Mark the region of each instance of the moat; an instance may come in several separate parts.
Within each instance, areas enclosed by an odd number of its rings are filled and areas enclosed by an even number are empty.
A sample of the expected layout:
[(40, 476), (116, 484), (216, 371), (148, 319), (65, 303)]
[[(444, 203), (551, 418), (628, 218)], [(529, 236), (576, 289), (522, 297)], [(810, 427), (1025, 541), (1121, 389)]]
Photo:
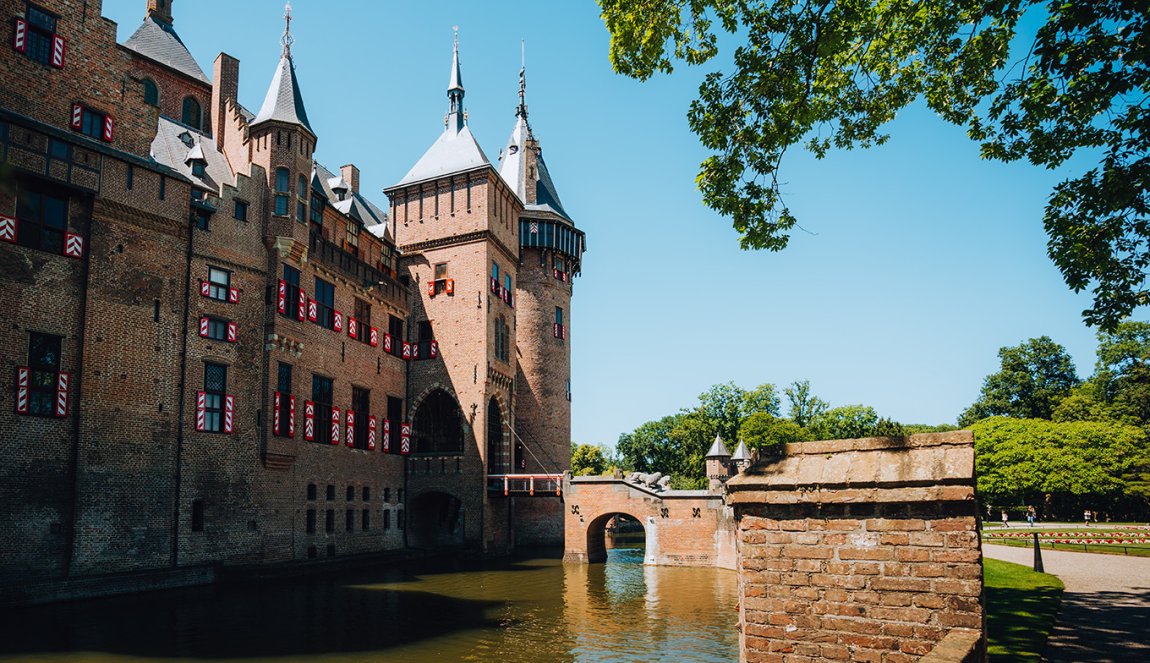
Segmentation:
[(280, 581), (218, 586), (38, 607), (4, 614), (6, 636), (0, 648), (1, 661), (239, 660), (316, 661), (667, 661), (724, 662), (738, 660), (738, 599), (735, 573), (719, 569), (643, 566), (643, 549), (612, 549), (606, 564), (578, 565), (542, 558), (466, 563), (439, 561)]

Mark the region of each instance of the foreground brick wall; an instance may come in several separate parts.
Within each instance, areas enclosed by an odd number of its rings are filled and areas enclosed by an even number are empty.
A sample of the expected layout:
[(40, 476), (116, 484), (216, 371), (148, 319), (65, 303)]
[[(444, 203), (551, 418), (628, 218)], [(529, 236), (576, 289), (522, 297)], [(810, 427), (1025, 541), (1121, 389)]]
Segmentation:
[(974, 498), (973, 439), (969, 431), (919, 436), (789, 444), (785, 458), (763, 463), (728, 483), (728, 503), (734, 506), (738, 523), (740, 607), (742, 632), (741, 660), (751, 662), (842, 660), (906, 662), (917, 661), (953, 631), (971, 630), (977, 657), (984, 648), (981, 636), (983, 621), (981, 552)]

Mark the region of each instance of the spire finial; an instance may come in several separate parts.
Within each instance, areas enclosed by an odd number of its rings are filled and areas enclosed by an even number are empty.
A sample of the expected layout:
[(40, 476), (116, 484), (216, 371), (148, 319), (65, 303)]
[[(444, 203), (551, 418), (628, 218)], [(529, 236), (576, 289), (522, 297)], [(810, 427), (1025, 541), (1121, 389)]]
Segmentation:
[(449, 99), (448, 130), (458, 133), (462, 130), (466, 122), (466, 117), (463, 106), (463, 100), (465, 92), (462, 83), (462, 78), (459, 59), (459, 51), (458, 26), (453, 26), (453, 57), (451, 73), (447, 94)]
[(285, 30), (281, 40), (283, 47), (283, 57), (291, 57), (291, 45), (295, 42), (290, 32), (290, 24), (292, 20), (292, 9), (290, 0), (285, 5)]
[(526, 122), (527, 116), (527, 107), (525, 101), (525, 92), (526, 88), (525, 75), (525, 40), (521, 40), (521, 69), (519, 73), (519, 105), (516, 111), (516, 117), (522, 117)]

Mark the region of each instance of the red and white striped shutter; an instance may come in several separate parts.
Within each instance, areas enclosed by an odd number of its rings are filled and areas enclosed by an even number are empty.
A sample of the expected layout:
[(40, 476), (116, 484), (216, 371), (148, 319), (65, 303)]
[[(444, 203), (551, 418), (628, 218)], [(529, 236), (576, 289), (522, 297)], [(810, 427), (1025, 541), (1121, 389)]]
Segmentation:
[(16, 51), (20, 53), (26, 53), (27, 45), (27, 21), (21, 18), (16, 18), (13, 46)]
[(492, 293), (496, 293), (498, 289), (498, 281), (494, 278), (490, 278), (490, 288)]
[(346, 411), (346, 445), (349, 447), (354, 447), (355, 414), (353, 410), (350, 409)]
[(375, 451), (377, 444), (377, 418), (374, 416), (368, 416), (368, 423), (367, 446), (369, 451)]
[(377, 347), (379, 340), (379, 333), (378, 329), (374, 327), (369, 327), (369, 345), (372, 347)]
[(224, 414), (223, 431), (225, 434), (229, 434), (233, 433), (234, 427), (234, 396), (230, 394), (225, 394), (224, 399)]
[(60, 69), (64, 68), (66, 48), (66, 38), (55, 34), (53, 38), (53, 43), (51, 63), (53, 67)]
[(307, 315), (307, 319), (312, 322), (316, 322), (318, 318), (318, 306), (317, 302), (313, 299), (309, 299), (308, 302)]
[(305, 292), (300, 288), (297, 309), (297, 319), (300, 321), (304, 321), (306, 317), (307, 297)]
[(210, 293), (210, 283), (206, 280), (200, 278), (200, 292), (201, 296), (208, 297)]
[(559, 338), (560, 334), (559, 329), (561, 328), (560, 327), (559, 323), (554, 323), (553, 332), (554, 337)]
[(197, 391), (196, 404), (196, 420), (195, 427), (196, 431), (206, 431), (206, 393), (203, 391)]
[(284, 314), (286, 313), (286, 283), (282, 278), (278, 282), (278, 289), (277, 308), (279, 313)]
[(281, 424), (281, 394), (277, 390), (273, 395), (273, 436), (280, 436)]
[(17, 377), (16, 400), (15, 407), (18, 414), (27, 414), (29, 410), (30, 378), (30, 369), (27, 367), (17, 367)]
[(439, 348), (437, 340), (430, 340), (430, 358), (434, 359), (438, 357)]
[(342, 332), (343, 328), (343, 317), (342, 313), (337, 310), (333, 310), (334, 312), (334, 331), (338, 332)]
[(448, 296), (453, 296), (454, 292), (454, 283), (453, 279), (446, 279), (445, 292)]
[(403, 422), (401, 426), (400, 451), (401, 454), (406, 455), (411, 454), (411, 444), (410, 440), (411, 434), (411, 426), (410, 422)]
[(391, 453), (390, 446), (390, 421), (385, 418), (382, 422), (382, 453)]
[(315, 437), (315, 406), (313, 402), (305, 399), (305, 421), (304, 436), (306, 441), (314, 441)]
[(566, 327), (561, 325), (560, 327), (561, 337), (562, 340), (566, 340), (567, 336), (566, 331)]
[(209, 328), (209, 318), (205, 317), (201, 317), (199, 321), (199, 335), (202, 337), (207, 337)]
[(83, 257), (84, 251), (84, 239), (81, 235), (69, 232), (65, 232), (64, 255), (78, 259)]
[(239, 293), (238, 288), (230, 287), (228, 293), (228, 302), (234, 304), (238, 304)]
[(358, 335), (358, 322), (354, 316), (348, 316), (347, 332), (349, 337), (356, 338)]
[(83, 105), (79, 103), (74, 103), (72, 107), (71, 128), (78, 131), (82, 129), (83, 115)]
[(105, 115), (104, 123), (103, 124), (102, 139), (106, 142), (113, 142), (114, 138), (115, 126), (114, 118), (110, 115)]
[(0, 215), (0, 241), (4, 241), (14, 243), (17, 241), (17, 233), (18, 221), (13, 217)]
[(340, 441), (340, 415), (341, 413), (339, 408), (333, 407), (331, 415), (331, 445), (339, 445)]
[(402, 358), (409, 361), (412, 357), (412, 345), (408, 342), (404, 341), (402, 345)]
[(390, 334), (385, 332), (383, 341), (384, 351), (389, 354), (393, 352), (393, 345), (392, 338)]
[(69, 413), (69, 395), (70, 373), (66, 372), (58, 372), (57, 378), (55, 416), (60, 417), (66, 417)]
[(234, 322), (228, 322), (227, 329), (227, 342), (231, 343), (235, 343), (237, 340), (237, 324)]
[(428, 297), (435, 297), (435, 282), (435, 280), (428, 281)]
[(288, 421), (288, 437), (294, 438), (294, 426), (295, 408), (296, 398), (293, 394), (289, 396)]

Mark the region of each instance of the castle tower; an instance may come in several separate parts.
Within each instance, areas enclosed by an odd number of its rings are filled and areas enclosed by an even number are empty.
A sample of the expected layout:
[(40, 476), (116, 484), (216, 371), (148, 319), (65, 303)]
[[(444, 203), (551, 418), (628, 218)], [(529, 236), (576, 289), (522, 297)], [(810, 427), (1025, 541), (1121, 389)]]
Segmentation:
[(744, 441), (740, 440), (735, 452), (730, 458), (731, 474), (733, 475), (741, 473), (747, 469), (752, 464), (753, 460), (752, 454)]
[(708, 480), (708, 490), (713, 493), (721, 492), (724, 484), (731, 476), (731, 456), (720, 436), (717, 435), (712, 445), (705, 456), (706, 469)]
[(507, 473), (514, 405), (513, 383), (516, 372), (516, 309), (513, 295), (518, 263), (517, 223), (523, 204), (490, 163), (467, 126), (458, 39), (456, 34), (447, 95), (449, 104), (443, 132), (398, 184), (384, 190), (390, 200), (393, 233), (416, 295), (406, 333), (414, 356), (410, 363), (407, 414), (412, 425), (412, 448), (408, 463), (409, 545), (418, 546), (442, 542), (476, 544), (491, 552), (505, 551), (512, 543), (507, 514), (509, 500), (500, 489), (488, 498), (487, 475)]
[[(579, 274), (586, 239), (563, 207), (542, 155), (542, 148), (529, 123), (525, 94), (525, 69), (521, 68), (516, 122), (501, 156), (500, 175), (516, 192), (525, 205), (516, 227), (520, 259), (516, 301), (519, 368), (516, 383), (516, 436), (512, 459), (515, 472), (546, 473), (570, 470), (571, 420), (571, 360), (572, 326), (571, 303), (574, 276)], [(562, 544), (562, 523), (561, 504), (536, 501), (517, 504), (516, 525), (521, 543)]]

